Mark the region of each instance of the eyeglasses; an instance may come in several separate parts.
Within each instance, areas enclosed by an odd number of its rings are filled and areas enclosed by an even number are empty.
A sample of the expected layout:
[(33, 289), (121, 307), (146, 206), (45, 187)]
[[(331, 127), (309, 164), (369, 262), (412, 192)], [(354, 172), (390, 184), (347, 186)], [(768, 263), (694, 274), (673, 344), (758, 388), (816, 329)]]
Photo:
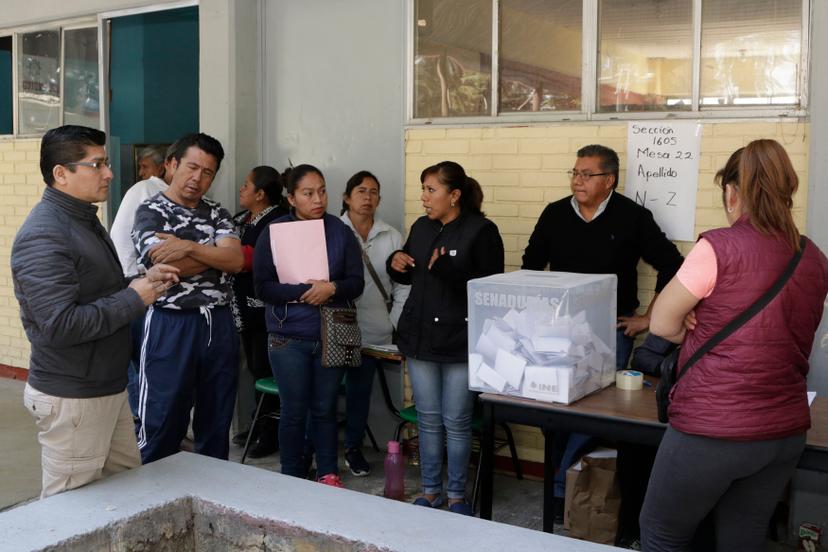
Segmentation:
[(107, 168), (111, 168), (111, 163), (109, 159), (105, 159), (100, 161), (84, 162), (75, 162), (65, 163), (64, 166), (83, 166), (92, 168), (99, 171), (105, 167)]
[(603, 172), (605, 173), (592, 173), (580, 172), (576, 170), (568, 170), (567, 173), (571, 179), (575, 179), (580, 178), (585, 181), (597, 176), (610, 175), (614, 173)]

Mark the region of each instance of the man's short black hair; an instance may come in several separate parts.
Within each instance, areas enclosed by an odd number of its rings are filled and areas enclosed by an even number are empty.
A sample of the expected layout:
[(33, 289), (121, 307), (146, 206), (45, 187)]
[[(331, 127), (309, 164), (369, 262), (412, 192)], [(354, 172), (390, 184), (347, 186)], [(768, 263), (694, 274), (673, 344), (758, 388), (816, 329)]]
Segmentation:
[(592, 144), (580, 148), (577, 153), (577, 158), (590, 157), (598, 157), (601, 159), (600, 163), (602, 172), (612, 173), (615, 178), (613, 188), (617, 188), (619, 181), (619, 158), (616, 152), (612, 149), (602, 145)]
[[(65, 125), (50, 130), (42, 137), (40, 152), (40, 165), (41, 173), (46, 184), (51, 187), (54, 183), (53, 170), (55, 166), (77, 162), (85, 158), (87, 147), (102, 146), (106, 144), (106, 134), (99, 130), (83, 126), (73, 125)], [(73, 166), (66, 169), (74, 172)]]
[(192, 133), (184, 136), (175, 142), (175, 151), (173, 156), (179, 164), (181, 159), (189, 148), (195, 146), (216, 159), (216, 171), (217, 173), (224, 156), (224, 151), (219, 141), (211, 136), (203, 133)]

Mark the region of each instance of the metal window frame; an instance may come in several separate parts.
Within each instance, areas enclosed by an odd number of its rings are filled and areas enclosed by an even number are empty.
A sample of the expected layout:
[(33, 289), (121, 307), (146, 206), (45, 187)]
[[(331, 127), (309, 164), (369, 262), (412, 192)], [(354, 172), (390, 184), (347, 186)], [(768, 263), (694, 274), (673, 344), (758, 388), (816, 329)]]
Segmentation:
[(490, 114), (486, 116), (414, 118), (414, 67), (416, 23), (415, 16), (415, 0), (406, 0), (405, 73), (406, 128), (419, 128), (427, 126), (505, 125), (579, 121), (682, 120), (730, 121), (737, 119), (749, 119), (782, 120), (794, 118), (800, 119), (808, 116), (808, 90), (809, 80), (811, 0), (802, 0), (802, 15), (799, 84), (799, 105), (774, 107), (756, 106), (713, 108), (701, 108), (700, 100), (702, 5), (703, 0), (692, 0), (693, 49), (691, 90), (692, 100), (690, 111), (675, 111), (608, 113), (597, 113), (597, 89), (599, 0), (582, 0), (582, 65), (581, 110), (565, 112), (513, 113), (500, 113), (499, 104), (500, 76), (499, 72), (500, 6), (501, 0), (492, 0), (492, 82)]
[[(65, 124), (65, 66), (65, 33), (69, 31), (85, 29), (96, 29), (96, 36), (98, 53), (99, 87), (99, 98), (100, 96), (100, 60), (102, 53), (100, 35), (100, 30), (95, 21), (85, 24), (78, 24), (63, 26), (61, 28), (61, 38), (60, 61), (61, 74), (60, 83), (61, 88), (60, 101), (61, 106), (59, 120), (61, 125)], [(104, 127), (100, 126), (101, 130)]]
[(490, 111), (492, 117), (496, 117), (499, 113), (500, 80), (499, 57), (500, 27), (500, 0), (492, 0), (492, 23), (491, 38), (492, 42), (491, 49), (491, 88)]
[[(13, 134), (0, 136), (0, 140), (7, 139), (29, 139), (42, 137), (43, 133), (19, 133), (19, 91), (18, 86), (19, 78), (18, 65), (20, 53), (18, 42), (19, 35), (40, 31), (58, 31), (60, 40), (59, 59), (60, 81), (58, 121), (59, 125), (64, 124), (65, 110), (65, 35), (66, 31), (91, 28), (96, 30), (98, 46), (99, 98), (102, 98), (102, 89), (99, 84), (102, 77), (101, 66), (103, 56), (101, 31), (98, 24), (94, 18), (84, 17), (55, 21), (15, 28), (11, 33), (12, 38), (13, 108)], [(104, 224), (108, 224), (107, 212), (104, 208), (103, 215)], [(6, 37), (5, 31), (0, 31)], [(101, 124), (100, 129), (105, 128)]]
[[(18, 68), (20, 55), (19, 40), (20, 35), (41, 31), (58, 31), (60, 35), (60, 45), (58, 60), (60, 70), (59, 119), (59, 124), (63, 124), (64, 118), (64, 91), (65, 31), (96, 27), (94, 16), (67, 18), (39, 23), (0, 29), (0, 36), (12, 36), (12, 78), (13, 96), (12, 100), (13, 126), (13, 133), (0, 135), (0, 139), (18, 139), (39, 138), (44, 133), (20, 133), (19, 116), (19, 81), (20, 77)], [(99, 51), (100, 49), (100, 34), (99, 36)]]
[(58, 64), (60, 75), (59, 108), (58, 121), (61, 126), (63, 117), (63, 37), (63, 29), (65, 24), (70, 24), (78, 20), (68, 20), (68, 23), (52, 22), (16, 28), (13, 33), (12, 57), (13, 61), (13, 125), (14, 133), (10, 135), (3, 135), (15, 139), (39, 138), (44, 134), (39, 132), (31, 133), (21, 133), (19, 118), (20, 114), (19, 103), (19, 81), (20, 77), (19, 70), (20, 50), (19, 39), (21, 35), (41, 31), (55, 31), (59, 32), (60, 45), (58, 56)]

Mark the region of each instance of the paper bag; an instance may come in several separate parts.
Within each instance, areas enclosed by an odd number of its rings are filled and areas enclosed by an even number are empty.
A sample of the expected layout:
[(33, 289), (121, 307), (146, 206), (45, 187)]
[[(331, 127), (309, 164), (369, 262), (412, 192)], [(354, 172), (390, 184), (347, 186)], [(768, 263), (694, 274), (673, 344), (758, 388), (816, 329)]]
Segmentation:
[(571, 527), (569, 512), (569, 507), (572, 503), (575, 489), (575, 483), (581, 471), (581, 465), (579, 461), (576, 465), (569, 468), (566, 473), (565, 484), (565, 497), (564, 520), (564, 528), (568, 531), (572, 528)]
[(618, 519), (620, 508), (620, 492), (616, 474), (616, 458), (597, 458), (586, 456), (581, 461), (581, 468), (574, 480), (571, 501), (566, 507), (570, 527), (568, 536), (605, 544), (614, 544), (618, 527)]

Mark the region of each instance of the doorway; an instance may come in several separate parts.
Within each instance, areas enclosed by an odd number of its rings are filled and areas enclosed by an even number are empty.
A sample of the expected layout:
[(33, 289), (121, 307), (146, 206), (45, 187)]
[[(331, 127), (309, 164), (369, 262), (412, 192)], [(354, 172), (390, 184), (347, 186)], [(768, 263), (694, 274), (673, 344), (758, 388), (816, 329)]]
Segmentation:
[(198, 5), (113, 17), (103, 20), (108, 47), (104, 60), (108, 86), (107, 101), (107, 126), (114, 177), (111, 187), (109, 207), (109, 221), (113, 220), (124, 194), (139, 179), (137, 169), (139, 151), (148, 146), (155, 146), (163, 155), (167, 146), (186, 133), (199, 131), (199, 58)]

